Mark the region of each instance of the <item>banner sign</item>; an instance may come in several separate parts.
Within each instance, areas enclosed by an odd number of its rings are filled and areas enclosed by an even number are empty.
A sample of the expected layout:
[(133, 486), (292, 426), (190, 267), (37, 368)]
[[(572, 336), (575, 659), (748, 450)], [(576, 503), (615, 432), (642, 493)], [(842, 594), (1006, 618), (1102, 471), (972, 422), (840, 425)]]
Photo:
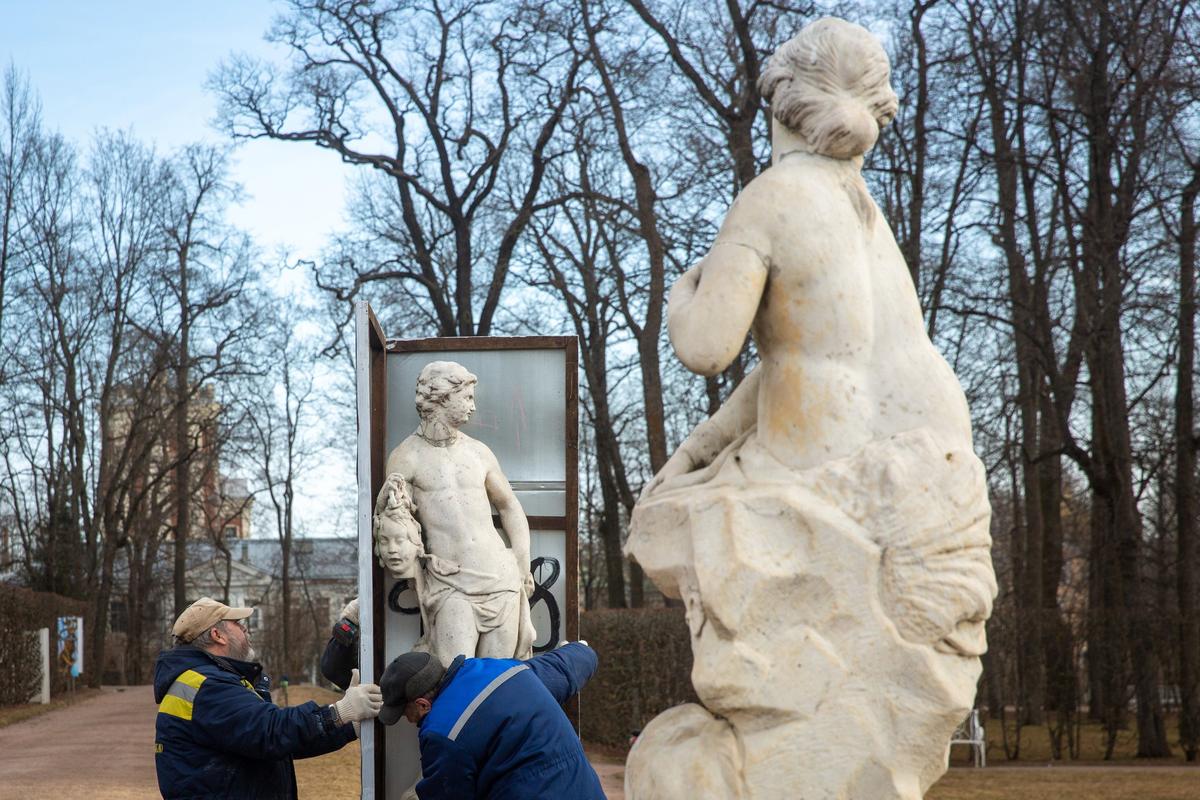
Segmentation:
[(57, 636), (58, 640), (57, 653), (57, 662), (62, 669), (69, 669), (71, 677), (77, 678), (81, 675), (83, 667), (83, 617), (59, 617), (57, 621)]

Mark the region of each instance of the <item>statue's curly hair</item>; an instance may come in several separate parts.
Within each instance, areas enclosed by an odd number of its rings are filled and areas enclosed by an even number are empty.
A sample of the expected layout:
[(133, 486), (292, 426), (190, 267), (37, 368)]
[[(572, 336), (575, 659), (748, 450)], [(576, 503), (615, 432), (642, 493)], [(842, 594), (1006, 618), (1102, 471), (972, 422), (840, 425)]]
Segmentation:
[(382, 556), (379, 546), (379, 535), (385, 519), (400, 522), (410, 523), (414, 532), (410, 537), (414, 544), (421, 545), (420, 533), (421, 527), (416, 517), (417, 507), (412, 497), (411, 489), (408, 483), (400, 473), (394, 472), (387, 476), (379, 494), (375, 506), (372, 525), (373, 551), (376, 556)]
[(898, 110), (898, 100), (890, 85), (890, 69), (886, 53), (873, 35), (863, 27), (835, 18), (822, 18), (808, 25), (794, 37), (779, 47), (769, 60), (758, 81), (761, 95), (770, 102), (774, 118), (805, 139), (817, 153), (836, 158), (849, 158), (862, 155), (874, 145), (881, 128), (890, 123)]
[(376, 517), (385, 515), (402, 520), (404, 514), (415, 519), (417, 508), (415, 502), (412, 497), (411, 488), (401, 473), (393, 472), (387, 476), (378, 496), (374, 512)]
[(437, 406), (443, 405), (448, 397), (457, 390), (477, 383), (477, 377), (459, 363), (446, 361), (435, 361), (429, 363), (422, 369), (417, 381), (415, 399), (416, 408), (421, 419), (427, 419)]

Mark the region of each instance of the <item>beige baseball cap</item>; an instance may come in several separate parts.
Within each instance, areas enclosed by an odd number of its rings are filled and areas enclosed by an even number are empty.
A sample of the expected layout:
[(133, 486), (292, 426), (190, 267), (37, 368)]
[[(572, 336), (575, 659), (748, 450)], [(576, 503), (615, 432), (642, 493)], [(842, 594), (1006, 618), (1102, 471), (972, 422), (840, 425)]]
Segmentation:
[(223, 620), (240, 620), (248, 618), (255, 609), (231, 607), (221, 603), (209, 597), (201, 597), (186, 609), (175, 622), (172, 631), (173, 635), (184, 642), (190, 642)]

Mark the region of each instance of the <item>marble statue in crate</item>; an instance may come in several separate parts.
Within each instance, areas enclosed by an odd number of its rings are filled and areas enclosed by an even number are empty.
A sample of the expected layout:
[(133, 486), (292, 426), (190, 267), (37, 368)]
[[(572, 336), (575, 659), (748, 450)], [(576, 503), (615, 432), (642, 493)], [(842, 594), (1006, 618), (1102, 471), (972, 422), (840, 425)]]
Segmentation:
[(929, 341), (906, 263), (861, 174), (863, 156), (898, 110), (885, 52), (868, 30), (830, 17), (813, 22), (775, 52), (758, 82), (772, 112), (772, 165), (738, 195), (708, 254), (677, 281), (669, 297), (668, 324), (673, 349), (689, 370), (714, 376), (731, 363), (752, 331), (761, 360), (720, 410), (691, 433), (645, 490), (634, 511), (627, 549), (664, 593), (684, 601), (694, 651), (693, 684), (701, 702), (670, 709), (649, 722), (628, 757), (625, 791), (630, 800), (802, 798), (918, 799), (945, 770), (950, 735), (972, 707), (996, 584), (990, 559), (989, 508), (984, 468), (974, 453), (967, 404), (953, 371)]
[[(455, 656), (527, 659), (531, 654), (534, 636), (529, 602), (533, 581), (530, 571), (530, 533), (524, 511), (490, 448), (459, 430), (473, 414), (476, 377), (456, 362), (436, 361), (424, 366), (417, 381), (416, 404), (421, 421), (417, 429), (389, 454), (386, 464), (386, 481), (377, 499), (374, 518), (375, 552), (393, 579), (411, 579), (415, 586), (424, 633), (416, 648), (430, 651), (448, 666)], [(493, 524), (491, 506), (497, 509), (508, 544)]]

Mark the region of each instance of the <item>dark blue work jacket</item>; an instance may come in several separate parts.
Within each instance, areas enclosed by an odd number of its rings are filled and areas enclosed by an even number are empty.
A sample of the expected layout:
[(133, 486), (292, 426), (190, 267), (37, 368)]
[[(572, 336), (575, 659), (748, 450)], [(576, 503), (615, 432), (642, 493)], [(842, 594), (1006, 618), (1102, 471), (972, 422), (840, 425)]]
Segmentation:
[(155, 735), (155, 758), (159, 789), (166, 800), (214, 797), (244, 799), (295, 798), (297, 794), (293, 758), (312, 757), (336, 750), (355, 738), (352, 725), (335, 725), (330, 708), (311, 702), (283, 709), (271, 702), (267, 681), (259, 664), (213, 656), (195, 647), (182, 646), (158, 654), (154, 682), (155, 700), (159, 705)]
[(584, 644), (572, 643), (525, 661), (502, 659), (456, 659), (449, 669), (428, 715), (420, 722), (419, 739), (423, 777), (415, 787), (420, 800), (604, 800), (600, 782), (560, 704), (579, 691), (597, 668), (597, 654)]

